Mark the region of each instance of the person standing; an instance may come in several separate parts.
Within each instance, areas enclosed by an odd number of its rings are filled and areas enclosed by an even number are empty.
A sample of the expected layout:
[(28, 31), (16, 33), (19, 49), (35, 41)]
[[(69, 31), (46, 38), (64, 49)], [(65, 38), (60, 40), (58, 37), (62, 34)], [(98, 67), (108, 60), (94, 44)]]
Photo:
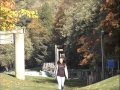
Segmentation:
[(56, 72), (56, 76), (58, 84), (58, 89), (60, 90), (64, 90), (64, 86), (65, 78), (68, 79), (68, 73), (67, 66), (64, 60), (64, 58), (60, 58), (58, 62), (57, 61)]

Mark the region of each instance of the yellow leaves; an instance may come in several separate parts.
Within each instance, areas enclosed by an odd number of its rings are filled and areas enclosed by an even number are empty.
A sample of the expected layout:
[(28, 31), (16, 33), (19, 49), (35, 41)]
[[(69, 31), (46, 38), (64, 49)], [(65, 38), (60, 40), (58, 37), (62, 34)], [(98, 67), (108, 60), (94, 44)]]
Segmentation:
[(22, 9), (19, 11), (18, 12), (20, 18), (21, 16), (25, 15), (30, 18), (38, 18), (38, 14), (37, 11), (32, 11), (24, 9)]
[(0, 6), (3, 6), (12, 10), (15, 10), (15, 6), (16, 8), (15, 3), (13, 0), (1, 0), (0, 2)]
[(18, 19), (25, 15), (26, 16), (30, 18), (38, 18), (38, 14), (37, 11), (31, 11), (24, 9), (19, 10), (21, 11), (16, 11), (15, 8), (15, 2), (14, 4), (13, 0), (1, 0), (0, 3), (1, 3), (0, 10), (0, 30), (4, 30), (2, 31), (9, 30), (13, 30), (15, 28), (15, 24), (20, 20)]
[(28, 26), (27, 28), (37, 30), (45, 30), (45, 29), (41, 24), (39, 21), (40, 20), (35, 19), (33, 20), (32, 21)]
[(4, 30), (3, 31), (7, 30), (11, 30), (15, 27), (15, 23), (19, 20), (17, 20), (17, 15), (15, 11), (10, 9), (11, 8), (5, 8), (7, 7), (0, 6), (1, 9), (0, 10), (1, 13), (0, 18), (1, 23), (0, 24), (0, 30)]
[(31, 30), (32, 34), (32, 35), (36, 37), (38, 34), (38, 37), (42, 36), (47, 35), (48, 32), (46, 28), (42, 26), (42, 25), (39, 21), (38, 19), (33, 19), (31, 23), (26, 27)]

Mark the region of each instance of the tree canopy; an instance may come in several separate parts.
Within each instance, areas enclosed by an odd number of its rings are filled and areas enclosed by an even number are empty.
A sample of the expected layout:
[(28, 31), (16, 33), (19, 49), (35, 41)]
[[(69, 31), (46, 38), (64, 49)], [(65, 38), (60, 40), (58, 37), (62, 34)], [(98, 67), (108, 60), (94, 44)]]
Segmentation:
[[(101, 31), (104, 30), (103, 36), (104, 50), (104, 58), (106, 62), (109, 57), (117, 57), (116, 60), (119, 60), (120, 46), (120, 38), (119, 40), (120, 32), (120, 4), (119, 6), (120, 1), (118, 0), (63, 0), (16, 0), (16, 2), (13, 1), (15, 0), (1, 0), (0, 3), (1, 3), (0, 10), (0, 29), (1, 31), (12, 30), (17, 26), (25, 26), (26, 28), (25, 46), (26, 46), (25, 50), (26, 58), (26, 64), (29, 66), (35, 66), (40, 65), (44, 62), (49, 61), (54, 61), (54, 53), (55, 53), (54, 49), (54, 45), (56, 44), (60, 45), (64, 48), (64, 52), (66, 56), (68, 67), (75, 68), (79, 68), (82, 66), (95, 66), (96, 61), (97, 62), (101, 62), (101, 50), (100, 52), (101, 46), (100, 38), (101, 34)], [(13, 52), (14, 47), (13, 45), (0, 45), (1, 53), (0, 61), (2, 66), (8, 65), (9, 66), (11, 62), (14, 63), (14, 58), (9, 56), (11, 55), (8, 53), (13, 51), (12, 56), (14, 55), (14, 50)], [(5, 57), (6, 54), (9, 54), (8, 57)], [(8, 46), (8, 48), (4, 48), (7, 47)], [(35, 19), (30, 19), (33, 18)]]

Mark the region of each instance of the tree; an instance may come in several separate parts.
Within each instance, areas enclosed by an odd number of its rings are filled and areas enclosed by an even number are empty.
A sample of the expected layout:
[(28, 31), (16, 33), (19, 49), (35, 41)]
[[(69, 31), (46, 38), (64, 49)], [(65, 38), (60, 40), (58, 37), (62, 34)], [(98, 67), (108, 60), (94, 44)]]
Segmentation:
[(104, 38), (105, 48), (105, 52), (106, 58), (113, 58), (117, 60), (118, 60), (120, 59), (119, 55), (120, 51), (120, 45), (119, 41), (120, 43), (120, 37), (119, 39), (120, 33), (120, 16), (119, 18), (120, 14), (120, 0), (105, 0), (102, 5), (101, 10), (101, 15), (105, 15), (104, 16), (102, 19), (100, 25), (102, 29), (103, 27), (103, 29), (105, 33)]
[[(95, 49), (97, 48), (95, 47), (100, 46), (99, 42), (98, 42), (100, 37), (99, 32), (97, 29), (98, 24), (99, 26), (100, 20), (99, 11), (101, 3), (100, 1), (94, 0), (76, 1), (69, 0), (70, 7), (69, 8), (65, 10), (66, 20), (63, 30), (67, 29), (69, 32), (66, 42), (66, 50), (67, 56), (70, 61), (68, 62), (75, 62), (76, 67), (78, 67), (78, 64), (85, 65), (90, 64), (93, 59), (94, 54), (98, 54), (94, 52), (96, 52), (100, 51)], [(76, 61), (74, 60), (76, 57)]]
[(119, 19), (120, 11), (119, 13), (120, 9), (119, 5), (120, 6), (119, 4), (120, 2), (119, 0), (105, 0), (101, 8), (101, 13), (105, 15), (105, 16), (101, 22), (101, 26), (110, 33), (111, 32), (115, 29), (116, 30), (118, 30), (120, 27), (120, 22), (119, 24), (120, 18)]
[[(16, 28), (16, 24), (19, 20), (19, 18), (25, 15), (30, 18), (37, 18), (38, 16), (37, 17), (37, 12), (35, 11), (30, 11), (23, 9), (22, 9), (19, 11), (16, 10), (16, 5), (14, 1), (15, 0), (0, 0), (0, 31), (7, 31), (14, 30)], [(14, 68), (14, 59), (15, 61), (14, 56), (15, 58), (14, 54), (15, 55), (14, 49), (14, 45), (0, 45), (0, 50), (1, 48), (0, 55), (1, 55), (0, 58), (1, 56), (0, 61), (0, 68), (1, 66), (6, 68), (6, 70)], [(25, 43), (25, 50), (26, 58), (24, 59), (28, 60), (30, 59), (32, 51), (33, 50), (31, 42), (29, 37), (27, 33), (26, 32), (25, 38), (26, 42)]]
[(63, 27), (65, 23), (65, 19), (64, 8), (65, 10), (63, 3), (59, 8), (55, 18), (57, 18), (55, 20), (54, 27), (52, 31), (53, 37), (53, 41), (58, 44), (62, 44), (60, 45), (64, 44), (64, 41), (66, 40), (64, 40), (66, 37), (67, 32), (66, 34), (65, 31), (64, 32)]
[[(33, 45), (31, 40), (30, 35), (28, 30), (26, 30), (25, 37), (25, 57), (26, 63), (28, 60), (29, 62), (31, 58), (34, 50)], [(27, 64), (26, 65), (27, 67)]]
[(4, 30), (2, 31), (8, 30), (12, 30), (16, 28), (16, 25), (15, 25), (19, 20), (20, 17), (24, 15), (25, 15), (31, 18), (37, 18), (37, 12), (33, 11), (29, 11), (24, 9), (19, 10), (21, 11), (16, 11), (16, 5), (14, 1), (15, 0), (1, 0), (0, 3), (1, 3), (0, 8), (0, 30)]
[(14, 46), (10, 44), (11, 45), (0, 45), (0, 67), (2, 67), (7, 71), (10, 69), (14, 68), (14, 62), (15, 58), (13, 57), (15, 57)]
[[(64, 0), (64, 1), (60, 6), (56, 15), (53, 32), (53, 41), (58, 44), (63, 45), (65, 45), (64, 49), (66, 54), (67, 59), (69, 64), (71, 63), (75, 63), (69, 66), (74, 67), (78, 67), (78, 65), (81, 61), (82, 64), (81, 65), (84, 65), (89, 64), (92, 60), (94, 52), (93, 52), (96, 48), (99, 43), (99, 47), (100, 46), (99, 39), (101, 37), (98, 37), (99, 32), (98, 30), (98, 33), (96, 29), (100, 22), (99, 13), (99, 11), (101, 3), (100, 1), (94, 0), (90, 1), (92, 0), (79, 1), (77, 0), (71, 1), (73, 0)], [(83, 64), (83, 62), (86, 62), (85, 59), (86, 56), (88, 56), (87, 58), (87, 63), (85, 63)], [(97, 53), (99, 51), (98, 49)], [(83, 39), (84, 36), (84, 41)]]
[(33, 61), (31, 61), (34, 66), (39, 65), (45, 61), (47, 54), (47, 43), (48, 43), (50, 38), (49, 35), (48, 30), (46, 30), (46, 28), (42, 26), (41, 22), (40, 21), (40, 20), (35, 19), (33, 20), (32, 21), (28, 26), (27, 28), (28, 28), (30, 35), (34, 50), (33, 57), (32, 58), (34, 59), (30, 59)]
[[(14, 66), (15, 62), (15, 49), (14, 44), (10, 44), (8, 45), (0, 45), (0, 69), (2, 67), (7, 71), (15, 68), (15, 64)], [(29, 39), (29, 34), (26, 30), (25, 37), (25, 61), (28, 62), (29, 62), (30, 58), (31, 59), (33, 51), (34, 51), (31, 41), (30, 37)], [(27, 67), (27, 62), (26, 65)]]
[(39, 14), (42, 25), (48, 29), (49, 30), (53, 29), (52, 28), (53, 20), (53, 18), (52, 14), (53, 16), (52, 12), (53, 14), (52, 9), (48, 3), (46, 1), (45, 5), (44, 3), (42, 7), (40, 11), (39, 9)]

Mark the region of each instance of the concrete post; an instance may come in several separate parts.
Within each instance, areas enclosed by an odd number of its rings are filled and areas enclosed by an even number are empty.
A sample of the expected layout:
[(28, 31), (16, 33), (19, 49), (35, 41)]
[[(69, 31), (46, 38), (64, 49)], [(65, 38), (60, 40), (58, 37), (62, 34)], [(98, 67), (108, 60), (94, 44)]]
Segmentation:
[(25, 80), (25, 66), (24, 53), (24, 33), (15, 33), (15, 55), (16, 53), (15, 60), (15, 68), (16, 78), (23, 80)]
[(57, 54), (56, 56), (57, 49), (57, 45), (55, 45), (55, 65), (57, 64), (56, 60), (57, 62)]
[(59, 51), (57, 45), (55, 45), (55, 65), (57, 65), (57, 61), (59, 60)]
[(57, 63), (59, 59), (59, 49), (57, 47)]

